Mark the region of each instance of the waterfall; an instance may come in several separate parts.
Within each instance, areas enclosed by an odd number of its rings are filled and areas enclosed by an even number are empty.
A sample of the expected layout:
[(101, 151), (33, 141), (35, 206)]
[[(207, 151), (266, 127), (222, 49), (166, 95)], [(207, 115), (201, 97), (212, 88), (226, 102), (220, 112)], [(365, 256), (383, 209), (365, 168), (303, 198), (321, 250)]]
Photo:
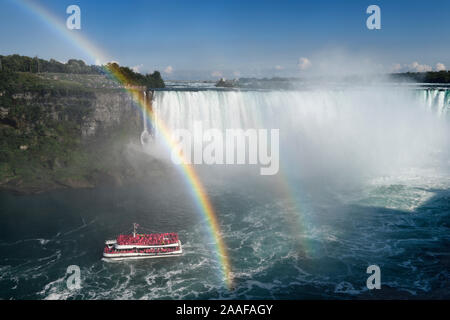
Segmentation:
[(439, 89), (429, 88), (420, 90), (423, 96), (423, 100), (428, 108), (433, 111), (440, 117), (444, 117), (450, 115), (450, 90), (446, 89)]
[[(147, 128), (147, 116), (146, 112), (143, 112), (143, 125), (144, 131), (148, 131)], [(145, 89), (143, 93), (144, 99), (144, 104), (146, 105), (147, 102), (146, 97), (146, 93)]]
[(449, 114), (450, 106), (450, 90), (434, 89), (420, 89), (419, 95), (424, 103), (405, 92), (397, 93), (393, 91), (346, 91), (329, 91), (325, 90), (311, 91), (196, 91), (160, 91), (155, 94), (154, 105), (155, 116), (160, 117), (170, 129), (177, 129), (182, 128), (191, 129), (194, 121), (202, 121), (204, 127), (221, 129), (232, 128), (252, 128), (280, 126), (291, 129), (301, 126), (309, 126), (314, 123), (319, 126), (325, 125), (329, 121), (333, 122), (345, 112), (350, 115), (360, 112), (373, 112), (372, 107), (390, 109), (394, 103), (393, 110), (383, 110), (389, 113), (396, 114), (400, 111), (407, 113), (419, 112), (416, 107), (423, 104), (434, 114), (441, 116)]
[(140, 139), (141, 143), (143, 146), (148, 143), (150, 135), (148, 131), (148, 126), (147, 112), (148, 104), (147, 97), (147, 93), (144, 89), (143, 94), (143, 101), (144, 107), (142, 112), (143, 126), (143, 130), (141, 134)]
[(387, 168), (391, 170), (428, 161), (433, 161), (440, 157), (448, 161), (450, 131), (447, 118), (442, 116), (450, 114), (450, 99), (449, 90), (431, 89), (416, 90), (393, 88), (370, 88), (337, 90), (325, 89), (298, 91), (224, 91), (216, 90), (182, 91), (159, 91), (154, 93), (153, 108), (156, 117), (165, 123), (169, 130), (186, 129), (193, 131), (194, 122), (201, 121), (204, 129), (214, 128), (223, 131), (227, 129), (269, 129), (276, 128), (280, 129), (280, 151), (283, 155), (283, 159), (290, 165), (312, 174), (324, 171), (345, 171), (350, 168), (365, 172), (372, 168)]

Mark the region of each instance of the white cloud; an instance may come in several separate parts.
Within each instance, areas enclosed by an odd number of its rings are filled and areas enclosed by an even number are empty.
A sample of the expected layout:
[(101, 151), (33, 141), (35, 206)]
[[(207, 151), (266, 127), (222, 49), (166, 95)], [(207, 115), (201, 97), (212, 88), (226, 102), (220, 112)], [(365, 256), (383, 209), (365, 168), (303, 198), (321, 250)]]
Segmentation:
[(224, 75), (219, 71), (213, 71), (211, 74), (211, 76), (216, 77), (221, 77)]
[(139, 73), (141, 68), (143, 67), (143, 64), (138, 64), (140, 65), (133, 66), (132, 69), (134, 72), (138, 72)]
[(283, 66), (277, 65), (275, 67), (276, 70), (282, 70), (285, 68)]
[(435, 67), (436, 71), (443, 71), (447, 70), (446, 66), (442, 63), (437, 63)]
[[(401, 72), (405, 71), (420, 72), (426, 72), (434, 70), (431, 66), (424, 64), (420, 64), (420, 63), (416, 61), (410, 64), (401, 64), (397, 63), (392, 66), (390, 70), (392, 71), (390, 72)], [(447, 69), (445, 65), (442, 63), (437, 63), (434, 68), (437, 71), (442, 71)]]
[(234, 71), (233, 74), (235, 77), (239, 77), (241, 75), (240, 71)]
[(398, 63), (394, 64), (391, 68), (391, 72), (397, 72), (401, 71), (402, 67), (403, 68), (401, 64)]
[(416, 61), (417, 62), (413, 62), (409, 67), (412, 71), (420, 72), (424, 72), (431, 71), (432, 69), (432, 67), (428, 65), (424, 64), (420, 64)]
[(164, 70), (165, 73), (170, 74), (173, 72), (173, 67), (169, 65), (170, 66), (167, 66)]
[(309, 59), (305, 57), (300, 57), (302, 58), (299, 58), (298, 66), (301, 70), (305, 70), (309, 68), (310, 66), (311, 68), (311, 63)]

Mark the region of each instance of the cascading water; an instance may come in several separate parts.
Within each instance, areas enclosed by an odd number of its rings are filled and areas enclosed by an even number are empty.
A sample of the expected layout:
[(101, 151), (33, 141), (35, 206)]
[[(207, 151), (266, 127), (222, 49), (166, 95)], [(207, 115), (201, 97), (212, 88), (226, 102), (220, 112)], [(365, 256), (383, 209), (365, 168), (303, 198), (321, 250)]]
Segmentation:
[[(142, 146), (145, 146), (149, 141), (150, 135), (148, 131), (148, 127), (147, 110), (145, 110), (147, 108), (143, 108), (145, 109), (142, 111), (143, 126), (143, 130), (140, 137), (140, 141)], [(143, 98), (144, 104), (146, 107), (148, 102), (147, 99), (147, 93), (144, 89), (143, 94)]]
[(164, 91), (156, 93), (153, 105), (155, 114), (172, 130), (185, 129), (192, 131), (195, 121), (201, 121), (203, 128), (214, 128), (223, 131), (227, 129), (272, 128), (280, 128), (281, 161), (289, 168), (303, 175), (322, 175), (330, 178), (372, 173), (383, 174), (419, 165), (426, 166), (431, 162), (441, 161), (445, 163), (448, 158), (448, 146), (449, 126), (445, 119), (450, 107), (450, 95), (448, 90), (427, 89), (419, 90), (419, 100), (413, 90), (366, 89), (291, 91)]
[(423, 100), (426, 104), (431, 110), (435, 111), (438, 116), (448, 116), (450, 113), (450, 90), (446, 89), (437, 89), (430, 88), (426, 89), (419, 90)]

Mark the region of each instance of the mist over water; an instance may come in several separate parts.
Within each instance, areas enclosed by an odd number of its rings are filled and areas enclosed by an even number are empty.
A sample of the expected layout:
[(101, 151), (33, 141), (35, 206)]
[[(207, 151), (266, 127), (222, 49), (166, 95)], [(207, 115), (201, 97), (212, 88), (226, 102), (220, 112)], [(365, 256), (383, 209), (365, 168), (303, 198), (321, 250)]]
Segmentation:
[(322, 89), (303, 91), (173, 91), (156, 92), (154, 107), (158, 119), (162, 120), (172, 131), (182, 128), (194, 132), (193, 126), (196, 121), (201, 121), (204, 129), (215, 128), (223, 132), (227, 129), (280, 129), (280, 160), (286, 170), (304, 180), (309, 179), (325, 178), (331, 182), (340, 181), (345, 183), (381, 175), (398, 173), (412, 167), (448, 169), (449, 131), (447, 112), (449, 103), (448, 91), (431, 90), (416, 90), (381, 87), (334, 89)]
[[(450, 298), (449, 228), (450, 206), (450, 90), (378, 86), (349, 88), (322, 88), (286, 91), (268, 90), (176, 90), (155, 92), (153, 107), (157, 117), (171, 129), (192, 129), (195, 121), (201, 121), (205, 129), (280, 129), (280, 172), (273, 176), (260, 176), (258, 165), (194, 165), (215, 209), (228, 250), (236, 289), (228, 291), (220, 276), (220, 266), (214, 254), (214, 244), (207, 234), (207, 223), (199, 213), (184, 179), (162, 144), (157, 124), (155, 140), (143, 148), (133, 145), (128, 148), (130, 160), (145, 157), (155, 160), (141, 172), (158, 172), (139, 185), (119, 188), (100, 188), (93, 190), (65, 190), (45, 195), (19, 196), (1, 194), (1, 210), (5, 212), (0, 234), (1, 297), (27, 298), (168, 299), (226, 298), (281, 299), (312, 298)], [(103, 241), (125, 229), (135, 221), (161, 232), (170, 231), (179, 232), (185, 253), (182, 257), (160, 261), (109, 263), (100, 260)], [(70, 292), (65, 285), (65, 270), (69, 264), (81, 265), (82, 289)], [(380, 265), (382, 275), (382, 290), (376, 292), (366, 289), (366, 267), (372, 264)], [(19, 218), (31, 220), (36, 224), (16, 224)]]

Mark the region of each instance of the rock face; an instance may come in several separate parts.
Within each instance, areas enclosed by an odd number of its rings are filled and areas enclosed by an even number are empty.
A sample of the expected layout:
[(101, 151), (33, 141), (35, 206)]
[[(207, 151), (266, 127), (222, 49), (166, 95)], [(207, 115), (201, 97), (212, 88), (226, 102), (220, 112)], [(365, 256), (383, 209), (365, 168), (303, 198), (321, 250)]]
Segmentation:
[[(124, 126), (136, 129), (136, 135), (140, 134), (142, 127), (141, 113), (130, 94), (122, 90), (95, 90), (91, 92), (70, 92), (65, 95), (55, 95), (50, 92), (32, 93), (28, 92), (15, 94), (11, 96), (15, 103), (23, 105), (28, 109), (36, 109), (38, 113), (37, 119), (31, 119), (38, 122), (45, 119), (52, 119), (58, 121), (76, 123), (79, 127), (81, 137), (88, 139), (108, 134), (110, 130), (114, 130), (119, 127)], [(0, 117), (6, 121), (9, 115), (9, 110), (5, 108), (0, 108)], [(15, 115), (24, 122), (30, 121), (25, 116)]]
[(105, 93), (95, 93), (92, 102), (92, 112), (82, 119), (81, 124), (81, 133), (84, 138), (100, 135), (98, 134), (107, 134), (109, 130), (111, 130), (122, 125), (127, 125), (136, 128), (137, 131), (141, 130), (141, 123), (142, 125), (141, 115), (131, 96), (125, 92), (116, 92), (115, 94)]
[[(138, 95), (143, 104), (144, 91), (136, 91), (133, 95), (121, 89), (46, 90), (17, 93), (10, 96), (7, 104), (2, 105), (0, 100), (0, 147), (2, 151), (0, 155), (0, 188), (20, 192), (40, 192), (60, 187), (77, 188), (93, 187), (100, 184), (119, 185), (136, 178), (136, 173), (128, 162), (125, 146), (130, 142), (138, 145), (143, 126), (141, 108), (131, 97)], [(147, 103), (151, 102), (152, 92), (147, 92)]]

